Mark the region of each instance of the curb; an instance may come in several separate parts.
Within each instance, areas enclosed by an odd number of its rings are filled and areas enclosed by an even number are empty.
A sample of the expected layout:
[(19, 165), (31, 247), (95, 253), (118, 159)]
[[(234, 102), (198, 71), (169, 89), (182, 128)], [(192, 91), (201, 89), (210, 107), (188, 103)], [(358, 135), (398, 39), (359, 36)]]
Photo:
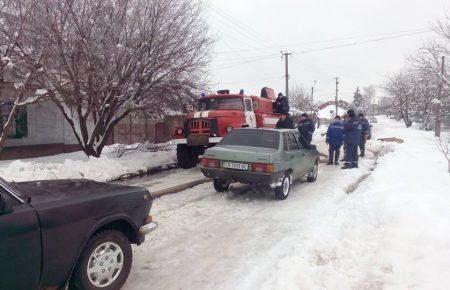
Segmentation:
[(198, 180), (197, 180), (186, 183), (171, 187), (156, 191), (152, 192), (152, 197), (157, 198), (170, 194), (177, 193), (184, 190), (197, 186), (204, 183), (210, 182), (213, 180), (209, 178), (203, 178)]
[(128, 180), (138, 177), (142, 177), (146, 175), (150, 175), (158, 173), (163, 171), (170, 170), (178, 168), (178, 165), (175, 163), (171, 163), (167, 164), (161, 165), (155, 167), (149, 168), (145, 170), (140, 170), (137, 172), (130, 173), (124, 174), (120, 176), (106, 181), (109, 182), (114, 182)]

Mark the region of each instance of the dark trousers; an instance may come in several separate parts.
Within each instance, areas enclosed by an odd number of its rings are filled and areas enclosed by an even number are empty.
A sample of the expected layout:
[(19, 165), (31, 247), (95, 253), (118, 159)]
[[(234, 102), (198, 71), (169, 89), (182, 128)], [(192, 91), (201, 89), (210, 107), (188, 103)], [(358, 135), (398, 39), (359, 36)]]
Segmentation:
[(366, 140), (364, 137), (362, 138), (361, 139), (359, 146), (361, 154), (363, 155), (365, 154), (365, 150)]
[(334, 164), (338, 164), (339, 162), (339, 158), (341, 145), (334, 145), (330, 143), (329, 146), (329, 162), (331, 165), (334, 161)]
[(356, 144), (347, 144), (346, 147), (346, 162), (348, 165), (353, 167), (358, 165), (358, 145)]

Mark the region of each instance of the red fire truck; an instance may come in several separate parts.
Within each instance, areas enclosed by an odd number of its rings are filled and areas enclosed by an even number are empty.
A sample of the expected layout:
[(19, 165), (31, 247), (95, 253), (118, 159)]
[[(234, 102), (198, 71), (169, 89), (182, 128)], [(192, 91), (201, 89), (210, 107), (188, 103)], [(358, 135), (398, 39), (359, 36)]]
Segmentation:
[(222, 90), (213, 95), (204, 96), (199, 99), (199, 110), (188, 114), (183, 127), (175, 128), (173, 134), (173, 143), (177, 145), (177, 153), (178, 165), (183, 168), (192, 168), (197, 164), (199, 155), (203, 154), (205, 149), (215, 145), (229, 132), (235, 128), (250, 127), (274, 127), (279, 119), (281, 115), (274, 113), (273, 104), (276, 98), (273, 90), (269, 88), (263, 88), (261, 91), (261, 96), (246, 96), (242, 90), (239, 94), (233, 94), (228, 90)]

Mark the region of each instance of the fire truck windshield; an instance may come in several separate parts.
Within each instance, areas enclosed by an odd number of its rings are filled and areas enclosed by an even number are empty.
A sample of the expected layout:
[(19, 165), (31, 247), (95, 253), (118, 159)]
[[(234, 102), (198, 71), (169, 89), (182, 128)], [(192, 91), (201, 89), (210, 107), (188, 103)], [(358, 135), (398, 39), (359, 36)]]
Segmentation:
[(199, 107), (200, 111), (215, 110), (239, 110), (243, 111), (244, 110), (244, 106), (243, 101), (241, 98), (219, 98), (213, 99), (215, 98), (211, 99), (204, 99), (200, 101), (200, 105)]

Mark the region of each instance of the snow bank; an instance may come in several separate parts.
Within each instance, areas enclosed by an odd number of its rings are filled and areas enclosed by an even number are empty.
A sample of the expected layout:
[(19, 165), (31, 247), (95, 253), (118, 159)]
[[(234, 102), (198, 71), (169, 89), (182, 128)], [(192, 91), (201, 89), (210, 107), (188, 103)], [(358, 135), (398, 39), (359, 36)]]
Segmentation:
[(146, 170), (156, 166), (174, 162), (176, 157), (174, 149), (167, 151), (149, 152), (133, 151), (129, 151), (119, 159), (116, 153), (117, 145), (113, 145), (105, 148), (104, 152), (100, 158), (93, 157), (89, 158), (82, 152), (77, 152), (46, 157), (11, 161), (0, 161), (0, 176), (7, 180), (18, 181), (76, 178), (83, 178), (101, 181), (106, 181), (114, 179), (124, 174), (137, 172), (140, 170)]

